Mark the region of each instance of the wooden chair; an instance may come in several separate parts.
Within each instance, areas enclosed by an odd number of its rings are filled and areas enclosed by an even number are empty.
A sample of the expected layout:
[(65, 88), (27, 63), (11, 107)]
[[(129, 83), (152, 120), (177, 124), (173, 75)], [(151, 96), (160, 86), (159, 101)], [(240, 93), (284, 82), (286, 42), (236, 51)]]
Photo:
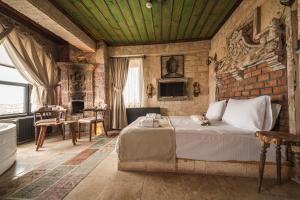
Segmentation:
[[(37, 144), (37, 142), (39, 131), (39, 126), (36, 126), (40, 123), (51, 122), (57, 121), (61, 121), (65, 120), (66, 116), (66, 110), (61, 107), (62, 108), (56, 109), (52, 109), (54, 108), (50, 106), (40, 107), (37, 111), (34, 112), (34, 118), (35, 136), (35, 144)], [(63, 138), (64, 139), (65, 139), (65, 135), (64, 126), (62, 125), (63, 126), (59, 126), (59, 128), (62, 134)]]
[[(105, 127), (104, 121), (105, 117), (105, 113), (107, 108), (106, 104), (100, 108), (94, 108), (84, 109), (84, 111), (83, 118), (78, 120), (78, 136), (80, 140), (80, 134), (81, 124), (89, 124), (90, 128), (89, 133), (89, 141), (91, 141), (92, 137), (92, 128), (94, 124), (94, 133), (96, 136), (96, 130), (97, 123), (101, 123), (103, 127), (105, 135), (108, 136)], [(93, 114), (93, 115), (89, 117), (84, 114), (88, 112), (92, 112)]]

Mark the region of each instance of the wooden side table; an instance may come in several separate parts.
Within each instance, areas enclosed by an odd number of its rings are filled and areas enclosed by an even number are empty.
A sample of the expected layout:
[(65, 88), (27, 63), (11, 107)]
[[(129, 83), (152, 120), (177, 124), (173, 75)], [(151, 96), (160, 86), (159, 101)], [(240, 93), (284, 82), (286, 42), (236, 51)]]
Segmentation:
[(300, 145), (300, 136), (284, 132), (270, 131), (259, 131), (255, 133), (255, 136), (259, 138), (262, 143), (260, 159), (259, 167), (258, 188), (258, 192), (260, 192), (263, 178), (265, 164), (267, 148), (270, 147), (270, 144), (275, 144), (276, 146), (276, 157), (277, 177), (277, 183), (281, 185), (281, 145), (291, 145), (295, 146), (296, 145)]
[(68, 125), (69, 125), (70, 131), (69, 131), (71, 135), (72, 139), (73, 146), (74, 145), (76, 145), (77, 139), (76, 129), (75, 126), (77, 125), (77, 121), (72, 120), (68, 120), (63, 122), (64, 126), (64, 130), (65, 130), (65, 126)]

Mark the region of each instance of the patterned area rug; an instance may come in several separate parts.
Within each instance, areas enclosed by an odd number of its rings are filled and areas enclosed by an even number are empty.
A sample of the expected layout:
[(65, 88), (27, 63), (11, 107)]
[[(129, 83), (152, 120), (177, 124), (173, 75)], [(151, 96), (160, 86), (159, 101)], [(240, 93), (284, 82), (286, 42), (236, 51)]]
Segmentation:
[(117, 138), (110, 138), (103, 136), (98, 136), (92, 140), (97, 141), (91, 146), (67, 161), (51, 170), (36, 169), (13, 181), (4, 186), (0, 186), (0, 199), (36, 199), (47, 200), (45, 199), (58, 200), (62, 199), (84, 178), (103, 160), (114, 150)]

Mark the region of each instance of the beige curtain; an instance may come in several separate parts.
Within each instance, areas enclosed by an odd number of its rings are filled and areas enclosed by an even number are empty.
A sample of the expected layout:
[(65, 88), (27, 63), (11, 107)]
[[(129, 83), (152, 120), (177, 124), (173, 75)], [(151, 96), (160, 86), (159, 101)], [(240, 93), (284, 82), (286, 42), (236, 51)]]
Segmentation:
[(110, 61), (111, 79), (113, 91), (112, 92), (112, 128), (115, 129), (120, 129), (124, 128), (127, 124), (126, 110), (125, 107), (123, 93), (127, 78), (129, 61), (128, 58), (111, 58)]
[[(1, 41), (4, 45), (8, 53), (15, 65), (18, 71), (33, 85), (33, 89), (31, 97), (31, 102), (34, 108), (40, 107), (45, 104), (56, 104), (56, 95), (55, 88), (58, 81), (58, 73), (57, 68), (51, 54), (46, 52), (44, 48), (36, 42), (34, 38), (31, 35), (22, 33), (14, 28), (10, 30), (9, 34), (6, 34)], [(0, 27), (1, 34), (8, 31), (1, 26)]]

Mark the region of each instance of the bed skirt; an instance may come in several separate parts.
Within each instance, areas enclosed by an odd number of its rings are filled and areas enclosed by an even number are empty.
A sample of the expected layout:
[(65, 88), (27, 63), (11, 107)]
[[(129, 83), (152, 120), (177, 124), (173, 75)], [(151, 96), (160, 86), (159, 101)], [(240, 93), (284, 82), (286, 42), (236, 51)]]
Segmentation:
[[(215, 161), (203, 161), (183, 159), (176, 159), (176, 164), (168, 163), (151, 161), (135, 162), (118, 162), (118, 170), (125, 171), (134, 171), (157, 172), (162, 172), (185, 173), (201, 174), (220, 175), (228, 176), (249, 177), (258, 177), (258, 162), (250, 162), (228, 161), (223, 161), (219, 162)], [(276, 178), (276, 164), (274, 163), (266, 162), (264, 174), (264, 178)], [(282, 162), (282, 179), (288, 179), (291, 177), (292, 169), (289, 162)]]

